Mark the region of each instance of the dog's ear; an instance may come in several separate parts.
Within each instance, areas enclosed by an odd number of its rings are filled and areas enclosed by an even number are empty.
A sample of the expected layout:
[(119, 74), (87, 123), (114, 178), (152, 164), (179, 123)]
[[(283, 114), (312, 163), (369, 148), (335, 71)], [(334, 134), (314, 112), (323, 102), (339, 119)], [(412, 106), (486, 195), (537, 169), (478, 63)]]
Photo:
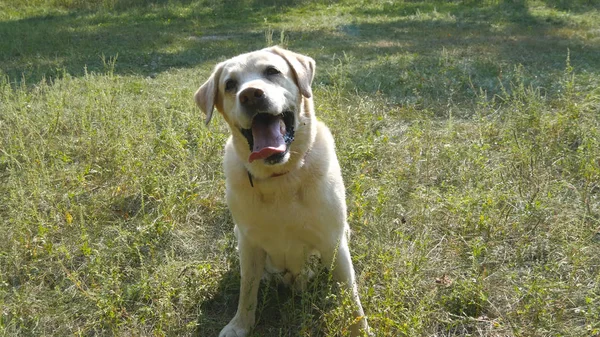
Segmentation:
[(207, 81), (198, 89), (194, 95), (195, 102), (199, 107), (205, 114), (206, 116), (205, 124), (208, 125), (211, 119), (215, 104), (217, 103), (218, 97), (218, 86), (223, 66), (223, 62), (217, 65)]
[(315, 74), (315, 62), (312, 58), (275, 46), (265, 49), (284, 58), (292, 69), (295, 75), (296, 84), (297, 84), (300, 90), (301, 94), (309, 99), (312, 95), (311, 85)]

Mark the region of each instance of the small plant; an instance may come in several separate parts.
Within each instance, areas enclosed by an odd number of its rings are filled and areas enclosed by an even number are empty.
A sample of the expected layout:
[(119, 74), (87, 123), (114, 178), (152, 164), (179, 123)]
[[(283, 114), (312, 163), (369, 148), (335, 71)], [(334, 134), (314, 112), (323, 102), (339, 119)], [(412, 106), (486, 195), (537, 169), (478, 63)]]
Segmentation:
[(481, 316), (486, 312), (487, 296), (482, 286), (481, 280), (473, 279), (459, 279), (440, 289), (440, 301), (445, 311), (453, 315), (477, 318)]
[(288, 38), (286, 35), (284, 30), (281, 30), (279, 36), (279, 40), (274, 42), (273, 37), (275, 31), (269, 26), (265, 31), (265, 37), (266, 45), (267, 47), (277, 45), (283, 48), (287, 48), (288, 44)]

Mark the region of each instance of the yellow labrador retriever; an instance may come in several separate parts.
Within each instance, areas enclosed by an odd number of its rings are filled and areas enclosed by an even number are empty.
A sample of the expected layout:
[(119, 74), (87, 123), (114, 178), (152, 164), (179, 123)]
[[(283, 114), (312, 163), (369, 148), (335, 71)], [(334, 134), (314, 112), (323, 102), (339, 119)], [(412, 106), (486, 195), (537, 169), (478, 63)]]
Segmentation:
[(240, 258), (241, 287), (237, 314), (220, 332), (219, 337), (247, 336), (254, 325), (259, 283), (265, 269), (285, 273), (284, 280), (304, 285), (300, 276), (308, 257), (318, 253), (324, 266), (333, 266), (333, 277), (349, 290), (354, 302), (355, 323), (350, 328), (351, 336), (358, 336), (369, 329), (358, 295), (353, 266), (348, 246), (349, 228), (346, 219), (345, 191), (331, 133), (323, 123), (316, 120), (313, 104), (311, 86), (315, 71), (315, 63), (312, 58), (276, 47), (272, 47), (234, 57), (217, 65), (210, 77), (195, 93), (195, 101), (206, 115), (206, 124), (210, 121), (215, 106), (229, 125), (231, 134), (225, 146), (224, 165), (226, 180), (226, 199), (234, 220)]

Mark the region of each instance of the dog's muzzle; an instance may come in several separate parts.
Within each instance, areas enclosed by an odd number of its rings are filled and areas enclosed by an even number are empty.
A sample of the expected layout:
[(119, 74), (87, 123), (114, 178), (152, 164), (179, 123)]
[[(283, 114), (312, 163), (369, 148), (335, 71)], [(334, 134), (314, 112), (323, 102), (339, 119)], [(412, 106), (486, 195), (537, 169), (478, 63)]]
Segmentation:
[(254, 87), (249, 87), (242, 90), (238, 95), (239, 101), (245, 112), (252, 117), (251, 129), (241, 129), (242, 133), (248, 141), (251, 153), (248, 159), (250, 163), (256, 160), (264, 160), (268, 164), (276, 164), (282, 161), (289, 150), (289, 146), (294, 137), (294, 115), (293, 111), (285, 110), (279, 113), (273, 113), (271, 104), (264, 90)]

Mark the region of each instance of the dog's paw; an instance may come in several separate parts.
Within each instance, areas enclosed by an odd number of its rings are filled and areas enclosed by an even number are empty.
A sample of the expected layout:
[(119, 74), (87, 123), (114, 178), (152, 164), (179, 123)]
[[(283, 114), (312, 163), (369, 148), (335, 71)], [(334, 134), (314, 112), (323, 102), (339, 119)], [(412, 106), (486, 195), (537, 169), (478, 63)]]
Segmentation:
[(237, 322), (232, 321), (227, 325), (223, 328), (219, 334), (219, 337), (244, 337), (248, 336), (250, 330), (246, 327), (241, 326), (237, 324)]
[(294, 286), (295, 290), (299, 292), (303, 292), (307, 290), (309, 282), (313, 279), (316, 274), (309, 268), (305, 268), (302, 273), (295, 278), (294, 282)]

